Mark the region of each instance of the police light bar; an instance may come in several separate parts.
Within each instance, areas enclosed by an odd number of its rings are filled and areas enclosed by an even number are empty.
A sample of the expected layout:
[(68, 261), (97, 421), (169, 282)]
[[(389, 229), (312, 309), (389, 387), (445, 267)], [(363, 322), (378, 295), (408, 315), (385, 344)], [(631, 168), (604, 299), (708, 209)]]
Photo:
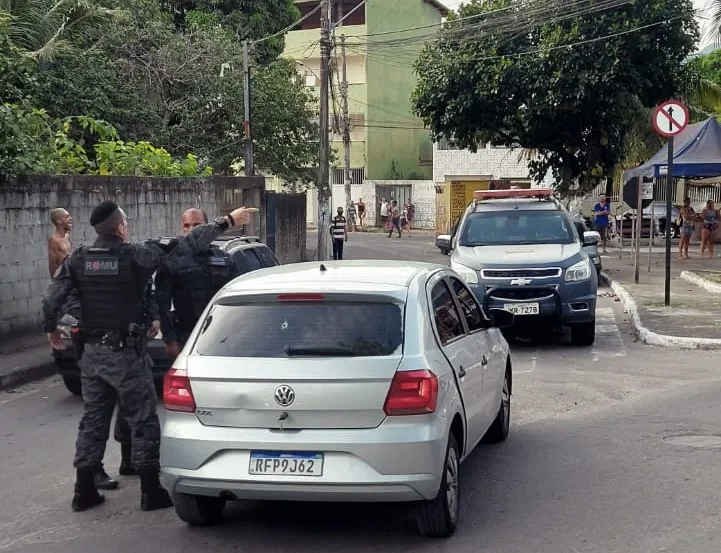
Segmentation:
[(556, 191), (552, 188), (532, 188), (530, 189), (514, 189), (492, 190), (479, 190), (474, 192), (473, 197), (475, 202), (492, 199), (530, 198), (535, 198), (540, 199), (549, 198), (553, 196)]

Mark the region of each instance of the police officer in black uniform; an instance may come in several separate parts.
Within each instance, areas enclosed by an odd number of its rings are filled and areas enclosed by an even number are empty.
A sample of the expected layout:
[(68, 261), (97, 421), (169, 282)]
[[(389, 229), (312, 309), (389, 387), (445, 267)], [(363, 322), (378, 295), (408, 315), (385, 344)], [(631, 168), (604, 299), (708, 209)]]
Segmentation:
[[(166, 355), (171, 359), (175, 359), (184, 345), (206, 306), (215, 294), (232, 279), (241, 274), (231, 256), (212, 245), (208, 250), (194, 255), (179, 255), (167, 260), (158, 271), (155, 278), (156, 296), (159, 308), (162, 336), (166, 346)], [(184, 212), (181, 219), (181, 230), (186, 236), (193, 228), (207, 223), (207, 215), (200, 209), (191, 208)], [(172, 302), (175, 311), (170, 311)]]
[(219, 234), (235, 224), (246, 224), (253, 209), (239, 208), (227, 216), (216, 219), (213, 224), (197, 227), (187, 236), (165, 241), (149, 241), (144, 244), (128, 244), (128, 227), (126, 214), (114, 202), (104, 201), (93, 211), (90, 221), (99, 235), (93, 247), (81, 246), (67, 258), (58, 270), (43, 299), (44, 326), (53, 349), (64, 349), (62, 333), (57, 327), (58, 314), (73, 288), (77, 289), (81, 306), (80, 332), (84, 343), (84, 352), (79, 362), (83, 389), (84, 411), (79, 426), (75, 457), (76, 481), (72, 507), (74, 511), (83, 511), (104, 502), (104, 496), (97, 492), (95, 476), (102, 462), (116, 399), (119, 403), (119, 410), (127, 417), (132, 433), (132, 459), (141, 481), (141, 509), (147, 511), (170, 507), (173, 503), (159, 481), (159, 460), (160, 426), (156, 410), (157, 402), (149, 357), (145, 349), (146, 336), (144, 295), (146, 283), (163, 261), (176, 255), (205, 251)]

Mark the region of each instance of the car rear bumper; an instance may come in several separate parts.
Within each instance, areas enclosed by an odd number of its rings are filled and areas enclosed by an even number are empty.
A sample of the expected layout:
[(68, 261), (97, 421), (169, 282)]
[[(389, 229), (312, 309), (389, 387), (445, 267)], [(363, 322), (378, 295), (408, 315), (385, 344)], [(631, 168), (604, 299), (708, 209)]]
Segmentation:
[[(267, 429), (215, 427), (203, 426), (193, 414), (168, 413), (165, 419), (161, 444), (161, 482), (172, 493), (212, 496), (227, 496), (238, 499), (339, 502), (401, 502), (431, 499), (437, 495), (447, 443), (448, 424), (443, 418), (435, 416), (389, 418), (376, 429), (332, 430), (320, 429), (285, 431)], [(323, 473), (319, 476), (299, 476), (251, 475), (249, 469), (251, 451), (318, 452), (324, 455)]]

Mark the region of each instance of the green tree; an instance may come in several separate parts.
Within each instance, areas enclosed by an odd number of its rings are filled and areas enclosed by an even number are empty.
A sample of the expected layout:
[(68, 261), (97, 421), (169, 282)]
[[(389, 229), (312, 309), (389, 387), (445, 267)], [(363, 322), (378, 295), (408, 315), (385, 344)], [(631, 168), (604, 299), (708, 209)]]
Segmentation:
[[(562, 2), (506, 0), (473, 0), (459, 9), (460, 16), (475, 16), (475, 21), (485, 17), (485, 32), (469, 32), (473, 22), (453, 18), (437, 39), (425, 48), (415, 67), (420, 78), (413, 96), (416, 111), (437, 137), (449, 136), (458, 146), (475, 150), (479, 143), (490, 142), (537, 150), (540, 158), (529, 163), (531, 173), (538, 181), (551, 169), (560, 191), (565, 192), (576, 182), (581, 193), (591, 190), (601, 179), (612, 175), (625, 153), (627, 135), (641, 107), (650, 107), (665, 99), (676, 97), (683, 91), (686, 75), (682, 63), (694, 47), (698, 32), (690, 0), (650, 0), (576, 17), (557, 17), (564, 14)], [(538, 14), (542, 8), (549, 13), (539, 21), (528, 21), (525, 28), (494, 23), (494, 10), (526, 12), (535, 8)]]
[[(217, 25), (217, 15), (194, 12), (187, 15), (183, 32), (176, 32), (171, 21), (161, 12), (156, 18), (137, 20), (131, 15), (120, 29), (111, 36), (108, 46), (127, 80), (152, 107), (156, 127), (152, 135), (152, 142), (177, 156), (192, 151), (218, 171), (227, 174), (243, 152), (242, 138), (244, 113), (242, 76), (242, 50), (234, 34), (224, 27)], [(252, 106), (255, 161), (258, 169), (270, 172), (291, 183), (311, 181), (312, 173), (306, 168), (316, 166), (318, 127), (315, 123), (313, 99), (298, 76), (294, 62), (279, 58), (266, 66), (253, 66)]]
[(0, 0), (0, 10), (10, 14), (9, 36), (13, 44), (35, 59), (48, 60), (75, 50), (78, 43), (88, 44), (97, 40), (105, 31), (117, 12), (101, 6), (93, 0)]
[[(185, 30), (188, 25), (188, 16), (197, 11), (216, 15), (220, 23), (226, 28), (232, 31), (237, 39), (249, 39), (253, 40), (272, 35), (288, 27), (300, 18), (300, 13), (293, 0), (161, 0), (161, 5), (173, 14), (174, 24), (178, 30)], [(254, 57), (263, 65), (268, 64), (282, 53), (284, 46), (284, 35), (279, 35), (260, 44), (255, 48)]]

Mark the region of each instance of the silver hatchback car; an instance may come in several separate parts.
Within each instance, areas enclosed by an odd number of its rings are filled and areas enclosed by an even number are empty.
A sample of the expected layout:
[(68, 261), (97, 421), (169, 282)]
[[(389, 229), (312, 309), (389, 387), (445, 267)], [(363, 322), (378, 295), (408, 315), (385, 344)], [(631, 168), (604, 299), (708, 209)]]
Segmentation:
[(165, 416), (161, 446), (161, 479), (172, 494), (177, 515), (191, 525), (211, 524), (221, 518), (226, 501), (248, 499), (347, 502), (416, 502), (419, 531), (428, 536), (450, 536), (456, 528), (459, 512), (459, 465), (480, 441), (499, 442), (508, 437), (512, 378), (509, 348), (499, 329), (513, 323), (513, 314), (499, 310), (486, 317), (476, 299), (456, 273), (442, 265), (386, 261), (344, 261), (287, 265), (259, 270), (236, 279), (224, 287), (210, 303), (164, 381)]

